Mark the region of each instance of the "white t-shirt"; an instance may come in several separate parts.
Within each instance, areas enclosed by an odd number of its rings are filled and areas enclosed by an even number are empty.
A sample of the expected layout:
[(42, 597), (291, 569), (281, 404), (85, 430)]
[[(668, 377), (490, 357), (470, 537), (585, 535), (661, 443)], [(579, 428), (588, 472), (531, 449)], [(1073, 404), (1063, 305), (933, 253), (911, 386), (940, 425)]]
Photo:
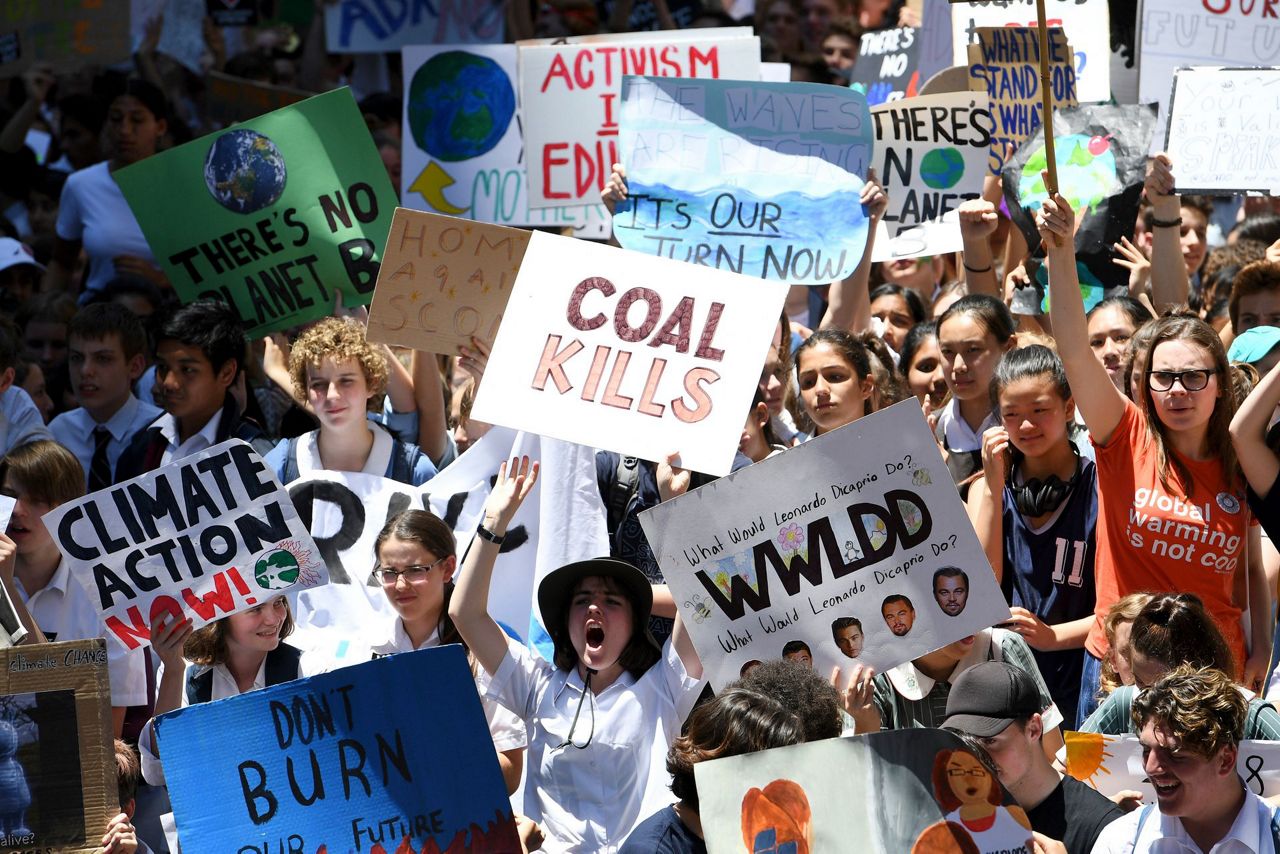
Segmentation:
[(114, 258), (123, 255), (136, 256), (155, 264), (155, 259), (135, 217), (104, 161), (71, 174), (63, 187), (56, 226), (57, 235), (65, 240), (81, 240), (89, 260), (89, 273), (84, 292), (100, 290), (115, 275)]

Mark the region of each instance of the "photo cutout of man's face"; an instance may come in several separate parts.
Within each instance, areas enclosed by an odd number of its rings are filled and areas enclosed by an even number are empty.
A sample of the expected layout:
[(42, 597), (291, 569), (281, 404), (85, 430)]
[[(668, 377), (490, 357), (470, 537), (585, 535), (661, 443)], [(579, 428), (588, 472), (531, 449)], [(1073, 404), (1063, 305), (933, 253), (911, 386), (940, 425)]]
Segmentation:
[(864, 634), (859, 625), (850, 625), (834, 631), (834, 639), (837, 646), (845, 657), (853, 659), (858, 658), (863, 649), (864, 643)]
[(908, 599), (904, 597), (893, 597), (882, 605), (882, 616), (893, 634), (900, 637), (905, 636), (910, 632), (915, 620), (915, 609)]
[(935, 581), (933, 592), (937, 603), (943, 612), (952, 617), (960, 616), (967, 604), (968, 588), (967, 579), (961, 574), (951, 576), (938, 576)]

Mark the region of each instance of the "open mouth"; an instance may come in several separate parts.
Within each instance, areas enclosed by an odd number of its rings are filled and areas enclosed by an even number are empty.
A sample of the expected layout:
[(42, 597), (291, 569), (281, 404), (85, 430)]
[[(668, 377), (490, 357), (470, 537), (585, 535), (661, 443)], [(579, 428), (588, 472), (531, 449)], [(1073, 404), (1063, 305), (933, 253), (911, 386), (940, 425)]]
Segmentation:
[(1165, 783), (1161, 783), (1154, 780), (1150, 780), (1158, 797), (1168, 798), (1175, 794), (1182, 784), (1176, 781)]
[(597, 625), (593, 625), (586, 628), (585, 637), (586, 642), (589, 647), (598, 647), (602, 645), (605, 637), (604, 629)]

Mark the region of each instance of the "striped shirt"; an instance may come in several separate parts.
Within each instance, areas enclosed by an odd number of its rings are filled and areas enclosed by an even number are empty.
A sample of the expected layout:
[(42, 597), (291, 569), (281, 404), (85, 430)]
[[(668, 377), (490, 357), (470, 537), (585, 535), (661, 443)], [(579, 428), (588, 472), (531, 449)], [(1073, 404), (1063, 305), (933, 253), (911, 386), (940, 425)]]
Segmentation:
[[(1137, 733), (1132, 717), (1132, 706), (1138, 691), (1137, 686), (1121, 686), (1113, 691), (1086, 720), (1080, 727), (1080, 732), (1116, 735)], [(1266, 700), (1240, 689), (1250, 699), (1243, 733), (1240, 737), (1247, 740), (1259, 740), (1280, 741), (1280, 712)]]

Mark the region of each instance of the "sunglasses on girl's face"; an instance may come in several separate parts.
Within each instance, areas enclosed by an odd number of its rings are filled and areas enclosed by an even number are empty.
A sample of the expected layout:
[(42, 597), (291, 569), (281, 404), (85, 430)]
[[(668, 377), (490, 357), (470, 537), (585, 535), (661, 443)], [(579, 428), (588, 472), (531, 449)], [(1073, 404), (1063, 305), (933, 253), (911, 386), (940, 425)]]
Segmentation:
[(1217, 372), (1213, 369), (1193, 369), (1181, 371), (1148, 371), (1147, 375), (1150, 388), (1156, 391), (1166, 391), (1171, 390), (1175, 382), (1180, 383), (1185, 391), (1191, 392), (1201, 390), (1206, 387), (1210, 376)]

